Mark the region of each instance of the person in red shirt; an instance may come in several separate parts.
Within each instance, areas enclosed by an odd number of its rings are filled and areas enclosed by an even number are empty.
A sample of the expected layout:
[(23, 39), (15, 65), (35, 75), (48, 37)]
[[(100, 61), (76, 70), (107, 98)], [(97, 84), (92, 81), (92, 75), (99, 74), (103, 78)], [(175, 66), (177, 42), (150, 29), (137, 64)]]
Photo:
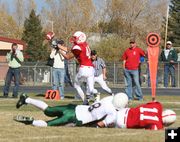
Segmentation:
[(141, 105), (135, 108), (124, 108), (118, 111), (117, 116), (116, 126), (119, 128), (143, 128), (151, 130), (157, 130), (162, 129), (165, 127), (163, 126), (168, 126), (175, 122), (176, 118), (176, 114), (174, 111), (170, 110), (166, 110), (162, 111), (162, 107), (161, 103), (157, 102), (149, 102), (149, 103)]
[(130, 42), (130, 47), (127, 49), (125, 51), (122, 56), (123, 62), (124, 75), (125, 79), (125, 84), (126, 86), (125, 91), (128, 96), (129, 100), (133, 100), (132, 91), (132, 82), (134, 82), (135, 88), (135, 94), (137, 98), (135, 99), (139, 100), (143, 100), (142, 92), (139, 81), (139, 73), (138, 69), (140, 61), (140, 57), (143, 56), (145, 56), (145, 53), (141, 48), (137, 47), (134, 39), (131, 39)]
[[(82, 81), (87, 80), (87, 89), (89, 89), (88, 92), (90, 92), (90, 95), (93, 95), (94, 85), (94, 68), (91, 59), (91, 51), (87, 42), (86, 41), (86, 36), (83, 32), (79, 31), (75, 32), (70, 40), (73, 44), (73, 45), (70, 51), (69, 52), (68, 48), (59, 44), (58, 43), (59, 51), (64, 58), (69, 60), (75, 57), (77, 60), (79, 64), (79, 67), (78, 72), (75, 77), (75, 81), (74, 86), (81, 97), (83, 101), (83, 104), (86, 105), (88, 104), (88, 98), (91, 96), (85, 96), (83, 91), (81, 88), (81, 82), (84, 82)], [(65, 51), (66, 53), (62, 52)]]

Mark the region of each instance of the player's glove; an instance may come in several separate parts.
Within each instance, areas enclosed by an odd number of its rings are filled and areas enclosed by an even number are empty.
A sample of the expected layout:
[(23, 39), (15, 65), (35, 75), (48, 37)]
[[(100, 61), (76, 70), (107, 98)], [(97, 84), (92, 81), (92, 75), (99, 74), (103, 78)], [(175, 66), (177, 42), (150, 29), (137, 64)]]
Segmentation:
[(57, 39), (57, 44), (63, 45), (64, 43), (65, 42), (61, 39)]

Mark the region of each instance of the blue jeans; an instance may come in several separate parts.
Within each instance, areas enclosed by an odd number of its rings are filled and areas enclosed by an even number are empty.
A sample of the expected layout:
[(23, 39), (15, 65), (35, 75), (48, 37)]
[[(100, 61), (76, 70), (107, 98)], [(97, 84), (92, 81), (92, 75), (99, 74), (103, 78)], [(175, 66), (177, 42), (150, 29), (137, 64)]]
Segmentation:
[(125, 91), (128, 96), (129, 100), (132, 100), (133, 98), (132, 92), (133, 90), (133, 86), (132, 86), (133, 84), (132, 83), (134, 79), (135, 94), (138, 100), (142, 100), (143, 99), (142, 92), (139, 81), (139, 74), (138, 69), (136, 70), (130, 70), (124, 69), (124, 74), (126, 81), (127, 84), (126, 85)]
[(64, 60), (64, 65), (65, 71), (64, 82), (67, 83), (72, 87), (73, 87), (73, 83), (72, 83), (71, 79), (68, 68), (68, 61), (66, 60)]
[(65, 72), (63, 68), (53, 68), (53, 90), (59, 90), (60, 96), (62, 100), (64, 97), (64, 76)]
[(5, 96), (7, 96), (9, 92), (9, 88), (11, 84), (11, 82), (14, 76), (14, 83), (15, 85), (13, 89), (13, 95), (14, 97), (18, 96), (19, 85), (20, 77), (20, 69), (18, 68), (11, 68), (9, 67), (6, 77), (4, 89), (3, 91)]
[(166, 65), (165, 63), (164, 68), (164, 87), (168, 87), (169, 79), (169, 73), (171, 77), (171, 86), (173, 87), (177, 86), (175, 84), (175, 67), (172, 65)]

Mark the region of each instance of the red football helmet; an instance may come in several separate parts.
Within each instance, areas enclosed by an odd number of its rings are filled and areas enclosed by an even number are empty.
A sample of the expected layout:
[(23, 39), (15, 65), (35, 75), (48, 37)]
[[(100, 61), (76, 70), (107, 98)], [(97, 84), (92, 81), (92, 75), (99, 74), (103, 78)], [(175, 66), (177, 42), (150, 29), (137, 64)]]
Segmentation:
[(70, 42), (80, 44), (85, 42), (86, 41), (86, 37), (85, 33), (81, 32), (82, 31), (78, 31), (76, 32), (75, 32), (70, 40)]
[(54, 32), (48, 32), (46, 35), (46, 39), (49, 40), (53, 40), (51, 39), (55, 36)]

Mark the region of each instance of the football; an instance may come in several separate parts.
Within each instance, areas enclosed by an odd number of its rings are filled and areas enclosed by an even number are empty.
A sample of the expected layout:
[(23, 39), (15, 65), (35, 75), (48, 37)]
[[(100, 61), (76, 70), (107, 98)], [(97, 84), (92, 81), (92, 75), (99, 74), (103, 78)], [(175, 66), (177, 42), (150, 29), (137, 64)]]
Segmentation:
[(46, 35), (46, 39), (49, 40), (53, 40), (51, 39), (55, 36), (54, 32), (48, 32)]

